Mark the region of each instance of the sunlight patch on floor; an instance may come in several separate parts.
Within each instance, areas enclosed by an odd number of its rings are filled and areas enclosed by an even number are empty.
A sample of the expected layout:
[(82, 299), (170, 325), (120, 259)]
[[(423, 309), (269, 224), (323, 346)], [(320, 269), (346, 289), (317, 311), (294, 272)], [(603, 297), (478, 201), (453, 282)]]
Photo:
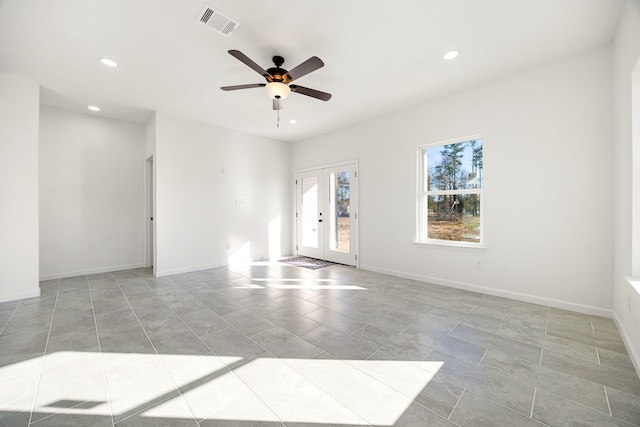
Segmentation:
[[(165, 354), (107, 353), (62, 351), (27, 360), (0, 368), (0, 382), (12, 391), (13, 403), (3, 402), (3, 410), (26, 412), (33, 410), (41, 418), (58, 413), (109, 416), (113, 413), (116, 421), (135, 415), (154, 418), (190, 418), (218, 420), (281, 421), (308, 423), (362, 424), (393, 425), (441, 367), (443, 362), (410, 361), (258, 358), (231, 370), (227, 367), (242, 360), (236, 356), (209, 356)], [(33, 381), (40, 372), (38, 395), (33, 397)]]

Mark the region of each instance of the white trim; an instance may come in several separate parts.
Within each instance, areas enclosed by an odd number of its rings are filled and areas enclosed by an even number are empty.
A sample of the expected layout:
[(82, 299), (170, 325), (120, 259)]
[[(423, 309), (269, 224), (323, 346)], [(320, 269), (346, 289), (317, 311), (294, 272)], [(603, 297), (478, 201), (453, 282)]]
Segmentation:
[(623, 326), (623, 322), (622, 322), (614, 311), (613, 314), (613, 319), (619, 331), (636, 372), (640, 376), (640, 354), (636, 353), (633, 347), (626, 331)]
[(144, 262), (140, 263), (114, 266), (113, 266), (71, 271), (56, 273), (41, 275), (39, 280), (42, 281), (48, 280), (65, 278), (86, 275), (103, 273), (126, 270), (141, 268), (145, 268)]
[(221, 267), (228, 265), (223, 263), (218, 263), (214, 264), (210, 264), (181, 268), (171, 270), (155, 271), (155, 277), (159, 277), (178, 274), (204, 270)]
[(424, 144), (418, 147), (420, 149), (428, 147), (433, 147), (458, 143), (478, 139), (483, 139), (483, 134), (474, 134), (474, 135), (458, 138), (442, 141)]
[(10, 301), (19, 300), (27, 298), (39, 297), (41, 293), (39, 286), (36, 291), (27, 292), (23, 292), (7, 294), (0, 294), (0, 303)]
[(360, 265), (361, 269), (395, 276), (460, 289), (471, 291), (532, 303), (588, 314), (609, 318), (613, 317), (613, 310), (554, 299), (492, 288), (482, 286), (463, 282), (454, 281), (433, 277), (409, 273), (367, 265)]
[[(156, 245), (155, 214), (155, 160), (153, 154), (145, 160), (145, 175), (144, 179), (145, 197), (145, 215), (143, 223), (144, 233), (145, 267), (153, 266), (155, 271)], [(150, 220), (153, 216), (154, 220)]]
[[(458, 245), (466, 247), (470, 247), (474, 246), (480, 248), (485, 248), (484, 223), (484, 184), (479, 188), (448, 190), (429, 190), (424, 188), (425, 181), (425, 177), (428, 167), (424, 162), (424, 152), (429, 149), (452, 144), (458, 144), (481, 139), (484, 156), (484, 138), (480, 133), (469, 137), (452, 139), (447, 141), (436, 142), (422, 145), (418, 147), (417, 151), (416, 196), (416, 219), (415, 242), (418, 243), (437, 245)], [(431, 239), (427, 238), (429, 217), (425, 210), (425, 197), (449, 195), (466, 195), (468, 194), (476, 194), (480, 200), (480, 238), (479, 242), (450, 241), (435, 239)]]
[(453, 250), (459, 250), (469, 252), (486, 252), (487, 248), (485, 245), (477, 243), (466, 242), (450, 241), (434, 239), (430, 239), (423, 241), (413, 241), (419, 247), (432, 247), (448, 249)]
[(343, 161), (335, 163), (333, 163), (322, 165), (300, 169), (299, 169), (295, 171), (295, 175), (306, 172), (320, 170), (318, 169), (323, 169), (343, 166), (345, 165), (356, 164), (356, 170), (358, 167), (358, 161), (359, 160), (355, 159), (353, 160)]
[[(351, 212), (354, 216), (353, 227), (353, 232), (351, 236), (351, 247), (355, 260), (343, 263), (358, 268), (360, 264), (359, 249), (359, 181), (358, 172), (359, 174), (359, 162), (356, 158), (355, 160), (345, 161), (322, 165), (309, 168), (299, 169), (295, 171), (294, 185), (293, 212), (292, 218), (294, 219), (292, 251), (297, 257), (301, 246), (300, 237), (300, 218), (298, 210), (300, 199), (299, 201), (298, 180), (307, 173), (316, 173), (320, 172), (323, 176), (326, 170), (334, 169), (346, 166), (353, 166), (354, 170), (354, 176), (351, 181), (353, 185), (355, 195), (350, 206), (353, 208)], [(318, 258), (326, 258), (323, 256), (318, 256)], [(336, 262), (342, 261), (332, 260)], [(325, 246), (323, 242), (322, 246)]]

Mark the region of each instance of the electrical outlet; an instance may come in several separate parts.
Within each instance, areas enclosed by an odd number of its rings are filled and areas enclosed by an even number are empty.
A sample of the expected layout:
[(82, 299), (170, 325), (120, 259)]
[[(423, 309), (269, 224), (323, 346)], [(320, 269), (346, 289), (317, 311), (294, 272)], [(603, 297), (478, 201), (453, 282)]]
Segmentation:
[(230, 250), (231, 246), (229, 242), (227, 242), (226, 245), (226, 250)]
[(477, 259), (475, 264), (475, 268), (478, 270), (482, 270), (483, 268), (483, 264), (482, 259)]

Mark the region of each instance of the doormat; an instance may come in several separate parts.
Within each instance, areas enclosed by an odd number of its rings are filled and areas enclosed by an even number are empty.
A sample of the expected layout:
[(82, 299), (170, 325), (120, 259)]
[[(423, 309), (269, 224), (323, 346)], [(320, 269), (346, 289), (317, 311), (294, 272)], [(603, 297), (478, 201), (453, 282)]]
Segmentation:
[(294, 258), (283, 259), (279, 261), (285, 263), (296, 266), (303, 267), (309, 269), (314, 270), (333, 265), (337, 264), (332, 262), (312, 258), (303, 256), (293, 257)]

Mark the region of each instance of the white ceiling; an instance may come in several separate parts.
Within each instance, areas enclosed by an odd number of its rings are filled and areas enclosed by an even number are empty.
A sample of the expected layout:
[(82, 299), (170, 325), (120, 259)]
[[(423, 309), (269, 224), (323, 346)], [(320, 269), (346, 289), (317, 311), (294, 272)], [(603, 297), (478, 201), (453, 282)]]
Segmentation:
[[(340, 0), (273, 2), (264, 1), (210, 0), (206, 1), (241, 24), (228, 39), (196, 20), (206, 0), (0, 0), (0, 73), (21, 76), (42, 84), (42, 102), (84, 112), (90, 103), (103, 108), (99, 115), (144, 123), (153, 110), (284, 141), (298, 141), (412, 105), (613, 40), (623, 0), (404, 0), (395, 2), (364, 0)], [(294, 83), (334, 94), (328, 103), (293, 93), (284, 102), (279, 129), (269, 99), (262, 88), (230, 92), (219, 90), (220, 86), (265, 82), (258, 74), (227, 53), (228, 49), (238, 49), (266, 69), (272, 65), (271, 56), (280, 55), (286, 59), (283, 68), (290, 69), (314, 55), (325, 61), (326, 66), (298, 80)], [(115, 59), (121, 66), (112, 70), (99, 63), (100, 56)], [(441, 56), (452, 48), (462, 52), (456, 60), (446, 61)]]

